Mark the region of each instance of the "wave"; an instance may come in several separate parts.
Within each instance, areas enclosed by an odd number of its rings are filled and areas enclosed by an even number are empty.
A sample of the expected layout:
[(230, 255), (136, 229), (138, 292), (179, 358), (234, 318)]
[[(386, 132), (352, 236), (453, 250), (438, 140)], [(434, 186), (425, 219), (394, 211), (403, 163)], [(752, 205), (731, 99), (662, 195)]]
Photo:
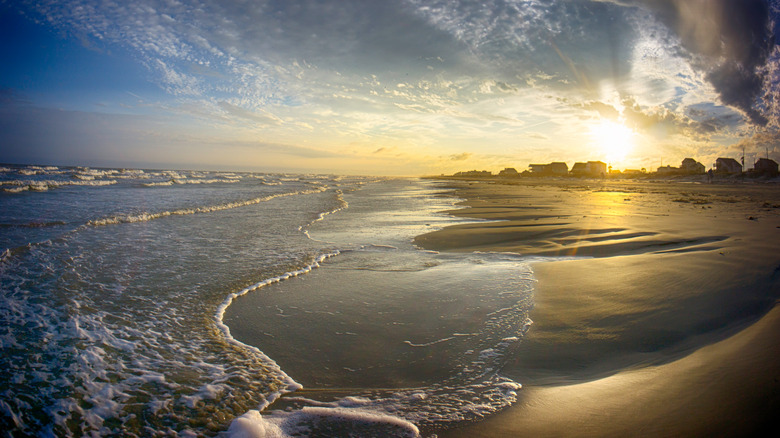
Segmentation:
[(52, 221), (48, 222), (34, 222), (14, 224), (15, 223), (0, 223), (0, 229), (5, 228), (44, 228), (57, 226), (66, 225), (67, 223), (63, 221)]
[[(430, 348), (437, 344), (452, 342), (457, 338), (476, 338), (464, 353), (463, 362), (454, 370), (455, 374), (445, 380), (422, 387), (391, 389), (363, 389), (334, 401), (313, 400), (305, 397), (285, 396), (280, 405), (261, 413), (267, 406), (247, 412), (231, 422), (227, 436), (239, 437), (251, 430), (263, 430), (269, 436), (287, 437), (298, 436), (337, 436), (354, 432), (353, 436), (395, 436), (420, 437), (420, 427), (426, 432), (464, 422), (480, 420), (512, 405), (517, 401), (521, 384), (500, 374), (506, 360), (517, 347), (533, 323), (528, 316), (532, 303), (531, 294), (521, 294), (515, 304), (487, 315), (483, 332), (468, 333), (455, 332), (448, 336), (425, 343), (404, 342), (412, 348)], [(240, 295), (282, 280), (273, 279), (240, 291)], [(529, 262), (520, 264), (522, 278), (531, 278), (532, 272)], [(232, 302), (232, 298), (220, 308), (217, 316), (221, 324), (225, 308)], [(525, 287), (533, 287), (530, 280)]]
[(99, 226), (126, 223), (132, 223), (143, 222), (170, 216), (175, 216), (208, 213), (247, 206), (269, 201), (281, 197), (319, 193), (328, 190), (324, 187), (320, 187), (316, 189), (269, 195), (264, 197), (255, 198), (247, 200), (209, 206), (205, 206), (192, 208), (185, 208), (176, 210), (151, 213), (146, 212), (135, 215), (120, 216), (116, 216), (88, 221), (84, 226)]
[(169, 180), (167, 181), (146, 183), (141, 184), (146, 187), (147, 187), (170, 186), (174, 184), (174, 180)]
[[(65, 186), (104, 186), (116, 184), (117, 180), (102, 180), (98, 181), (88, 180), (65, 181), (47, 180), (36, 181), (32, 180), (13, 180), (0, 182), (0, 186), (4, 192), (17, 193), (27, 191), (46, 191), (52, 188), (57, 188)], [(3, 186), (13, 186), (11, 187), (1, 187)]]
[(225, 299), (218, 307), (215, 314), (216, 325), (220, 329), (227, 340), (233, 344), (250, 350), (261, 357), (262, 361), (282, 377), (287, 386), (285, 389), (276, 392), (267, 397), (265, 402), (257, 409), (262, 410), (271, 404), (284, 393), (292, 392), (304, 388), (283, 371), (275, 362), (256, 347), (245, 344), (239, 341), (232, 336), (230, 332), (230, 328), (224, 323), (224, 314), (226, 310), (232, 303), (237, 298), (250, 292), (258, 290), (266, 286), (308, 273), (319, 267), (322, 262), (327, 259), (339, 255), (339, 250), (334, 252), (323, 254), (318, 257), (310, 264), (297, 270), (288, 272), (279, 276), (267, 279), (228, 295)]
[(339, 206), (333, 209), (319, 213), (317, 217), (313, 220), (307, 224), (298, 227), (298, 230), (304, 233), (306, 236), (308, 238), (315, 241), (319, 241), (319, 240), (312, 238), (307, 229), (308, 228), (315, 223), (324, 220), (325, 217), (345, 209), (349, 207), (348, 203), (343, 197), (343, 192), (337, 189), (335, 192), (337, 197), (337, 201), (339, 204)]
[(240, 182), (240, 179), (230, 178), (197, 179), (194, 179), (184, 177), (174, 178), (166, 181), (146, 183), (141, 185), (148, 187), (177, 185), (192, 184), (203, 184), (226, 183), (236, 183)]
[(390, 415), (378, 413), (370, 410), (357, 408), (355, 404), (361, 401), (355, 397), (350, 403), (340, 402), (351, 405), (344, 407), (337, 403), (326, 407), (305, 407), (301, 410), (289, 412), (277, 411), (267, 415), (261, 415), (258, 410), (252, 410), (239, 417), (232, 422), (227, 432), (228, 437), (258, 436), (257, 431), (262, 431), (262, 436), (270, 436), (282, 438), (297, 436), (334, 436), (341, 430), (347, 436), (360, 436), (363, 432), (367, 436), (420, 437), (419, 429), (411, 422)]

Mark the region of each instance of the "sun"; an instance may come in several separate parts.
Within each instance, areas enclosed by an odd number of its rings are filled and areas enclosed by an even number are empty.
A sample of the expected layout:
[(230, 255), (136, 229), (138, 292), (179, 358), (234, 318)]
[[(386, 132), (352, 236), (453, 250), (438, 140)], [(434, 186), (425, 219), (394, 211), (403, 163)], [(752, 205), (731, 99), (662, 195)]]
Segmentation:
[(621, 123), (607, 120), (601, 120), (590, 127), (590, 135), (595, 149), (601, 151), (609, 163), (613, 163), (621, 161), (630, 153), (634, 146), (634, 140), (635, 134), (632, 130)]

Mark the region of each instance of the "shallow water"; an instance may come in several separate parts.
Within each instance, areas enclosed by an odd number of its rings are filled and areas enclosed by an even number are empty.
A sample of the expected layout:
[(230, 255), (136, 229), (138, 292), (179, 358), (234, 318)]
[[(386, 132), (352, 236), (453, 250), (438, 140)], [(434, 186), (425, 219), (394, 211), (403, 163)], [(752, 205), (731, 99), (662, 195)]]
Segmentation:
[[(197, 433), (207, 435), (251, 429), (295, 433), (403, 435), (450, 426), (463, 419), (478, 419), (512, 403), (519, 385), (499, 375), (505, 357), (527, 329), (533, 280), (527, 259), (501, 254), (444, 255), (419, 250), (410, 243), (414, 236), (459, 220), (437, 212), (454, 207), (452, 199), (440, 195), (443, 189), (434, 182), (333, 176), (26, 167), (0, 168), (0, 253), (0, 331), (2, 376), (0, 380), (0, 428), (24, 434), (80, 435), (86, 433), (137, 435)], [(302, 388), (341, 388), (346, 396), (325, 401), (287, 395), (288, 410), (262, 409), (281, 395)]]

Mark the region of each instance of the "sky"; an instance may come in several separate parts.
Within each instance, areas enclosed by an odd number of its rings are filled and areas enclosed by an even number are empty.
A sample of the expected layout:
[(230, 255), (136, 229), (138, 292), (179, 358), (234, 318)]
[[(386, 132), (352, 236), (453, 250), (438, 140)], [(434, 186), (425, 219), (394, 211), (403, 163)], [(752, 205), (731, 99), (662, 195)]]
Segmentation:
[(510, 166), (522, 172), (532, 163), (602, 160), (617, 169), (677, 166), (688, 156), (710, 168), (718, 157), (745, 158), (746, 169), (760, 156), (780, 160), (780, 4), (775, 0), (286, 0), (133, 0), (0, 0), (0, 163), (388, 175), (433, 175), (471, 169), (497, 171)]

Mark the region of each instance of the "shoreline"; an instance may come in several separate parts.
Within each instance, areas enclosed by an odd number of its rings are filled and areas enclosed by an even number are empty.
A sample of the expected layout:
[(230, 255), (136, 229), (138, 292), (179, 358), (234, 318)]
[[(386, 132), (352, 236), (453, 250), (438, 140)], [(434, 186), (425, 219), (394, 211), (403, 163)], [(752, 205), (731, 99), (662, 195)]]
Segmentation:
[(658, 436), (741, 435), (767, 425), (777, 429), (780, 423), (772, 418), (780, 405), (780, 309), (776, 306), (780, 284), (780, 259), (776, 249), (780, 239), (780, 192), (765, 185), (710, 185), (613, 181), (449, 181), (466, 208), (449, 213), (487, 221), (453, 226), (417, 237), (416, 244), (427, 249), (450, 251), (506, 251), (548, 257), (585, 256), (537, 263), (533, 266), (538, 283), (531, 318), (535, 321), (516, 355), (502, 372), (524, 385), (517, 404), (485, 420), (438, 433), (439, 437), (478, 436)]

